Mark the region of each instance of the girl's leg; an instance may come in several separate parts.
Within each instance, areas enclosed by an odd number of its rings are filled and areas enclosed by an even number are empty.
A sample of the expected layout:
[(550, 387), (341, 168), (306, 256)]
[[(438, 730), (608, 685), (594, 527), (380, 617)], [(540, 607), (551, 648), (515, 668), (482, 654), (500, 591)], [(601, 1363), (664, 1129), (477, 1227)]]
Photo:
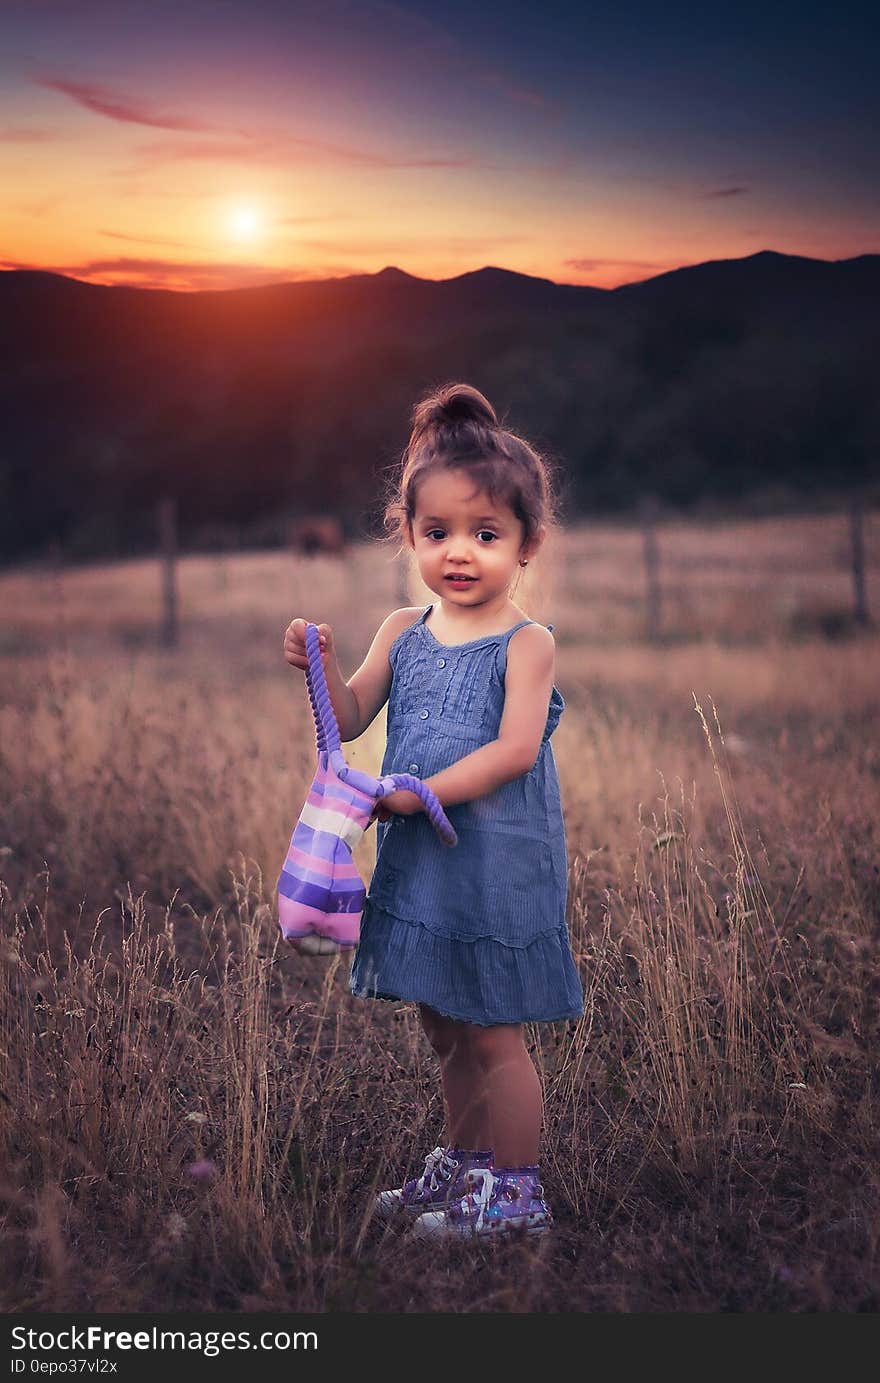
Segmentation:
[(542, 1092), (539, 1077), (526, 1048), (522, 1025), (498, 1025), (487, 1027), (470, 1025), (468, 1031), (468, 1055), (463, 1065), (469, 1073), (470, 1085), (485, 1112), (486, 1123), (481, 1127), (487, 1141), (483, 1144), (493, 1148), (495, 1165), (501, 1167), (535, 1166), (538, 1162), (542, 1117)]
[(466, 1148), (491, 1148), (492, 1144), (487, 1135), (486, 1109), (480, 1079), (475, 1079), (474, 1062), (470, 1047), (470, 1037), (473, 1025), (444, 1017), (423, 1003), (419, 1007), (423, 1029), (440, 1062), (447, 1139), (450, 1145)]

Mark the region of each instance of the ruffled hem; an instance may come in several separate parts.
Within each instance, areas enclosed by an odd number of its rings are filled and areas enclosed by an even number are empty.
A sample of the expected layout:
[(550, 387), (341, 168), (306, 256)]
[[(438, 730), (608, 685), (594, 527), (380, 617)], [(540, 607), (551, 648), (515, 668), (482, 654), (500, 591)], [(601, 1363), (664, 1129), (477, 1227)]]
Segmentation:
[(423, 1003), (446, 1017), (485, 1026), (508, 1023), (565, 1021), (583, 1016), (583, 995), (565, 927), (538, 936), (527, 947), (512, 947), (490, 937), (463, 942), (442, 936), (417, 922), (399, 918), (367, 900), (362, 920), (360, 941), (352, 965), (348, 989), (355, 997)]

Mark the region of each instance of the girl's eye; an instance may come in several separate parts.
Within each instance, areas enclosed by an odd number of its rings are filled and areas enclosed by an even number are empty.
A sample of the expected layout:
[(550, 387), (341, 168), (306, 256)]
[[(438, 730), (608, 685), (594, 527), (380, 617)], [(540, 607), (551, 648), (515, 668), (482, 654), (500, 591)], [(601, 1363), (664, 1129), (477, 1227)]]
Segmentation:
[[(497, 536), (489, 530), (479, 530), (479, 536), (487, 536), (493, 541), (497, 540)], [(434, 529), (426, 532), (426, 537), (431, 538), (438, 534), (442, 536), (444, 535), (444, 530), (438, 529)], [(483, 543), (480, 545), (492, 545), (489, 543)]]

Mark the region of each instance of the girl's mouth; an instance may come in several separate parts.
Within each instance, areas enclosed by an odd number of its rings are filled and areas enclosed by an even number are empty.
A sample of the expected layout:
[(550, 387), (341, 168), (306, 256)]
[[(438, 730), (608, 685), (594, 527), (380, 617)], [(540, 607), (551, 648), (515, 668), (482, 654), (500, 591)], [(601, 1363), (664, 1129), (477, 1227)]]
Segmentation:
[(450, 583), (457, 586), (463, 586), (467, 584), (472, 584), (475, 578), (460, 576), (447, 576), (445, 579)]

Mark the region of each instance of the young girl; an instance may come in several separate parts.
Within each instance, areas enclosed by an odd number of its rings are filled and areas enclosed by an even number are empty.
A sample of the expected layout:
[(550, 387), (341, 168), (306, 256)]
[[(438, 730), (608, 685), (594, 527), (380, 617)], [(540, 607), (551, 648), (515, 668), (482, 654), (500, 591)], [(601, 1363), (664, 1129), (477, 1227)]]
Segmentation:
[[(566, 704), (554, 684), (555, 643), (549, 629), (523, 616), (510, 597), (515, 577), (542, 545), (551, 515), (551, 487), (545, 464), (526, 442), (501, 427), (490, 403), (475, 388), (460, 383), (439, 389), (417, 404), (397, 494), (385, 515), (414, 551), (421, 578), (436, 598), (427, 607), (398, 609), (383, 622), (363, 663), (347, 684), (337, 665), (329, 626), (319, 625), (329, 691), (344, 742), (360, 736), (388, 700), (387, 743), (381, 773), (408, 772), (427, 780), (457, 831), (458, 844), (450, 849), (439, 840), (414, 793), (397, 790), (377, 806), (377, 856), (351, 972), (350, 991), (359, 997), (414, 1001), (440, 1065), (447, 1139), (426, 1156), (424, 1174), (377, 1198), (381, 1216), (400, 1208), (414, 1215), (419, 1235), (489, 1235), (516, 1228), (538, 1233), (553, 1223), (537, 1169), (543, 1104), (539, 1079), (524, 1042), (522, 1024), (578, 1018), (584, 1001), (566, 930), (567, 852), (556, 765), (550, 739)], [(285, 637), (286, 661), (305, 668), (305, 620), (294, 620)]]

